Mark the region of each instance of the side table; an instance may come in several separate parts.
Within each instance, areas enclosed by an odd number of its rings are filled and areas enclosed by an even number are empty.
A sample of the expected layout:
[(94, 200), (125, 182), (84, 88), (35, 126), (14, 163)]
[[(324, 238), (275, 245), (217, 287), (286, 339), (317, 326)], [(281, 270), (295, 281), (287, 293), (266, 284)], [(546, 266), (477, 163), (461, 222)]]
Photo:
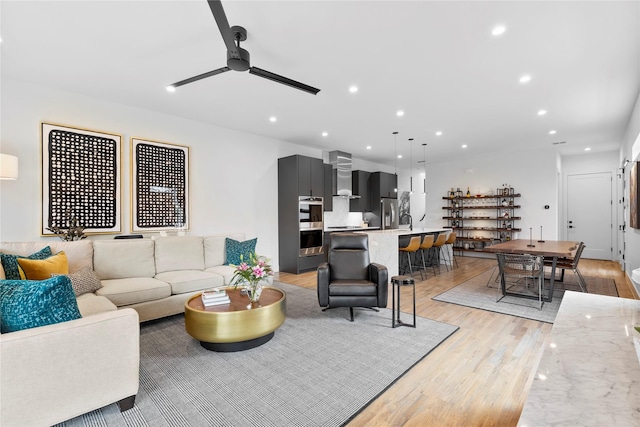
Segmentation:
[[(404, 275), (402, 276), (394, 276), (391, 278), (392, 288), (392, 328), (395, 328), (399, 326), (416, 327), (416, 310), (415, 287), (415, 281), (413, 277)], [(413, 324), (403, 322), (400, 318), (400, 286), (412, 286), (413, 290)], [(396, 290), (397, 292), (397, 299), (396, 296)]]

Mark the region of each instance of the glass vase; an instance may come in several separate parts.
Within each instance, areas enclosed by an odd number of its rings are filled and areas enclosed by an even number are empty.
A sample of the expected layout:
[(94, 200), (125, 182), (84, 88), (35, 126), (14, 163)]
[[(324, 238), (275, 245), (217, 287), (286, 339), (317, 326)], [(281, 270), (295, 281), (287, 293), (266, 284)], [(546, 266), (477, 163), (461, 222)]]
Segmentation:
[(253, 303), (257, 303), (259, 300), (260, 296), (262, 292), (262, 287), (261, 283), (257, 282), (259, 283), (249, 283), (245, 288), (250, 302)]

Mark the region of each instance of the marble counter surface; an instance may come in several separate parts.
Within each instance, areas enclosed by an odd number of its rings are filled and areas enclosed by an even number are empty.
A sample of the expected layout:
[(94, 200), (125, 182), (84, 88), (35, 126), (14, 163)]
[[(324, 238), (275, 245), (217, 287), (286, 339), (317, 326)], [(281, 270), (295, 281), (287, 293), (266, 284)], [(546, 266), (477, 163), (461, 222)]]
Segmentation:
[(404, 229), (399, 229), (372, 230), (371, 232), (377, 234), (384, 234), (399, 235), (397, 236), (404, 235), (410, 235), (429, 234), (434, 233), (447, 232), (447, 233), (451, 231), (451, 229), (437, 228), (416, 228), (412, 230), (408, 229), (409, 228)]
[(370, 231), (378, 230), (380, 228), (378, 227), (364, 227), (349, 226), (345, 227), (325, 227), (324, 230), (326, 232), (346, 232), (365, 231), (369, 230)]
[(398, 274), (399, 268), (399, 237), (409, 235), (432, 234), (451, 231), (450, 229), (438, 228), (431, 228), (420, 228), (411, 230), (407, 229), (396, 229), (361, 231), (359, 232), (366, 233), (369, 237), (369, 249), (371, 262), (379, 263), (387, 267), (389, 274), (389, 278)]
[(522, 427), (549, 426), (640, 426), (640, 362), (634, 346), (634, 340), (640, 339), (640, 334), (632, 327), (640, 324), (640, 301), (636, 300), (567, 291), (564, 296), (559, 311), (536, 372), (518, 424)]

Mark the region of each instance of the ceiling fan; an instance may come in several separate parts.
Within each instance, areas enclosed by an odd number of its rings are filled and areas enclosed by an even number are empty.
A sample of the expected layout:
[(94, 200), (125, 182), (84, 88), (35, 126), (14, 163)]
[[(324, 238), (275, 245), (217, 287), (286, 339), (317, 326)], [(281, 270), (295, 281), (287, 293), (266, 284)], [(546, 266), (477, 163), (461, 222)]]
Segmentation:
[(207, 0), (209, 6), (217, 23), (219, 29), (227, 49), (227, 66), (211, 71), (174, 83), (167, 87), (167, 90), (174, 91), (177, 87), (232, 70), (237, 71), (245, 71), (249, 70), (249, 73), (261, 77), (316, 95), (321, 90), (310, 86), (276, 74), (250, 65), (250, 55), (248, 51), (240, 47), (240, 42), (247, 40), (247, 31), (242, 26), (236, 26), (230, 27), (220, 0)]

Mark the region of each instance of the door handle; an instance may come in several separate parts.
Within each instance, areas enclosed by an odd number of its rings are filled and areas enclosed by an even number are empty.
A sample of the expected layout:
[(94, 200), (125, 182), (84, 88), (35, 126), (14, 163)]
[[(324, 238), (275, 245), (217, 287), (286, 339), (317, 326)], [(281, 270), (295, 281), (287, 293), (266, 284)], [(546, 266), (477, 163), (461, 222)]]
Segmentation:
[(571, 225), (569, 226), (567, 227), (569, 228), (575, 228)]

